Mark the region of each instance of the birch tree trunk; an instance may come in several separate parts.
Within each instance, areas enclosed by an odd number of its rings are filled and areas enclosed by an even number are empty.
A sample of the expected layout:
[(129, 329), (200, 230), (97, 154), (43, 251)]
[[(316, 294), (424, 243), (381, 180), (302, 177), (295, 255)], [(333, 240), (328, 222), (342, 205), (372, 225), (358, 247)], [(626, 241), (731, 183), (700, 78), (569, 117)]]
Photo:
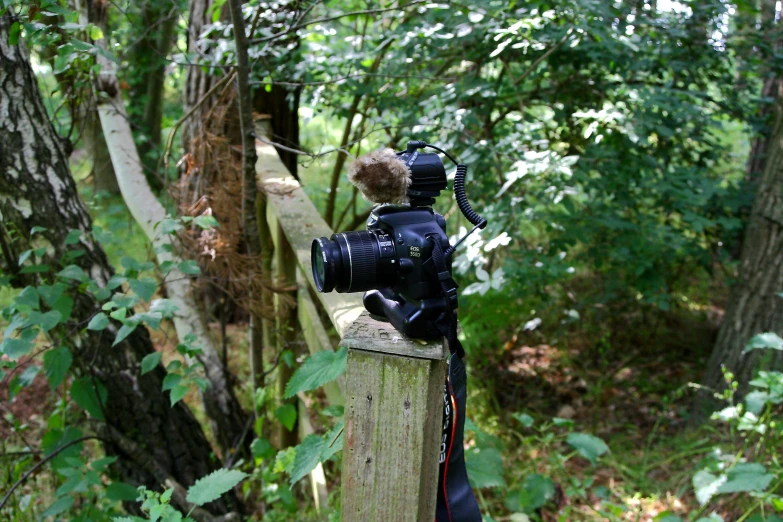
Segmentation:
[[(232, 449), (245, 447), (247, 442), (242, 439), (247, 417), (235, 396), (225, 369), (194, 297), (189, 278), (176, 267), (168, 274), (165, 285), (169, 298), (178, 308), (173, 320), (177, 335), (180, 340), (191, 334), (197, 338), (195, 344), (203, 350), (202, 357), (209, 385), (202, 395), (207, 415), (226, 459)], [(166, 218), (165, 209), (152, 192), (142, 170), (141, 163), (135, 147), (122, 100), (118, 94), (99, 105), (98, 111), (123, 197), (131, 213), (154, 246), (159, 263), (180, 261), (176, 254), (170, 236), (160, 234), (154, 226)]]
[[(245, 427), (249, 419), (234, 394), (229, 378), (229, 373), (223, 364), (195, 299), (189, 277), (176, 267), (179, 262), (171, 237), (156, 230), (156, 224), (166, 218), (166, 211), (152, 191), (144, 174), (141, 160), (135, 145), (125, 107), (117, 84), (116, 65), (103, 56), (98, 56), (101, 72), (98, 78), (98, 90), (104, 94), (98, 106), (99, 117), (122, 195), (131, 213), (153, 245), (159, 263), (172, 262), (176, 266), (167, 275), (165, 286), (169, 299), (179, 308), (172, 319), (179, 339), (183, 340), (190, 335), (195, 336), (195, 343), (202, 351), (200, 358), (204, 365), (208, 386), (202, 395), (205, 410), (219, 445), (223, 451), (223, 458), (228, 459), (232, 451), (249, 449), (249, 438)], [(102, 40), (95, 45), (105, 46), (106, 42)]]
[[(100, 286), (105, 286), (114, 272), (92, 234), (90, 217), (76, 190), (60, 138), (49, 120), (24, 46), (8, 44), (10, 21), (7, 13), (0, 17), (0, 173), (0, 244), (2, 248), (0, 267), (18, 285), (52, 283), (60, 261), (67, 252), (81, 249), (84, 253), (72, 261)], [(140, 361), (154, 350), (146, 329), (141, 326), (117, 346), (112, 345), (120, 324), (113, 322), (103, 331), (84, 330), (76, 325), (85, 325), (102, 307), (91, 293), (73, 287), (65, 292), (73, 303), (70, 318), (50, 333), (72, 352), (73, 370), (79, 376), (90, 376), (103, 385), (108, 391), (102, 418), (95, 421), (107, 442), (103, 442), (106, 453), (120, 457), (112, 470), (125, 481), (157, 490), (163, 481), (180, 490), (217, 468), (213, 451), (196, 420), (181, 401), (172, 407), (161, 389), (166, 372), (161, 365), (141, 377)], [(20, 253), (34, 244), (34, 248), (47, 247), (41, 262), (50, 264), (53, 272), (21, 275), (17, 260)], [(65, 241), (72, 229), (83, 232), (77, 245), (68, 246)], [(223, 500), (209, 506), (212, 513), (225, 513), (229, 510)], [(214, 520), (208, 512), (198, 509), (197, 520)], [(179, 493), (174, 499), (184, 511), (190, 507)], [(36, 226), (45, 228), (31, 240), (31, 229)]]
[[(703, 384), (718, 391), (725, 387), (721, 370), (723, 364), (733, 373), (740, 384), (740, 393), (744, 392), (748, 382), (759, 369), (783, 369), (783, 352), (772, 350), (761, 351), (755, 350), (743, 355), (742, 351), (753, 336), (760, 333), (771, 332), (783, 335), (783, 297), (777, 294), (783, 292), (783, 99), (780, 82), (776, 82), (777, 88), (773, 120), (767, 141), (763, 172), (757, 181), (756, 192), (747, 229), (744, 238), (739, 269), (739, 278), (733, 289), (731, 299), (721, 326), (715, 348), (709, 360)], [(697, 401), (696, 412), (698, 416), (710, 401), (711, 393), (704, 391)]]

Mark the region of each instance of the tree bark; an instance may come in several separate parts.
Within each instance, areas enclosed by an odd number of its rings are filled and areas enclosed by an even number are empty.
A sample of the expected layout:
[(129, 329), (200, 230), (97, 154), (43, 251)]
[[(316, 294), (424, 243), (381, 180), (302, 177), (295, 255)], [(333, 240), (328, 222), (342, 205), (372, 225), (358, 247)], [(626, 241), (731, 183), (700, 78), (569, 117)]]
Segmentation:
[[(777, 350), (753, 351), (742, 355), (743, 350), (753, 335), (766, 332), (783, 333), (783, 298), (777, 294), (783, 291), (783, 98), (779, 81), (778, 90), (775, 94), (776, 100), (773, 111), (773, 123), (769, 133), (763, 171), (757, 182), (756, 192), (746, 233), (744, 239), (739, 269), (739, 278), (733, 289), (731, 299), (721, 326), (715, 348), (709, 360), (703, 384), (714, 390), (722, 390), (724, 386), (721, 366), (725, 365), (740, 383), (739, 392), (744, 393), (748, 382), (759, 369), (783, 369), (783, 353)], [(710, 402), (711, 392), (705, 390), (698, 399), (696, 411), (698, 416)]]
[[(176, 267), (168, 273), (165, 284), (170, 299), (178, 308), (173, 319), (178, 338), (182, 341), (190, 334), (196, 337), (196, 345), (204, 351), (201, 355), (209, 385), (202, 395), (206, 412), (223, 453), (223, 458), (228, 458), (231, 451), (249, 449), (249, 441), (244, 429), (248, 418), (234, 394), (227, 372), (222, 363), (219, 354), (194, 297), (189, 278)], [(112, 82), (116, 82), (116, 76), (111, 72), (112, 63), (102, 59), (102, 68), (98, 86), (107, 94), (98, 109), (102, 125), (123, 197), (130, 211), (155, 248), (159, 263), (168, 261), (179, 262), (171, 237), (156, 230), (156, 224), (166, 219), (166, 210), (153, 193), (143, 173), (140, 160), (132, 138), (131, 130), (119, 90), (112, 87)]]
[[(54, 282), (53, 273), (66, 252), (81, 249), (84, 253), (72, 260), (100, 286), (105, 286), (114, 272), (104, 253), (91, 234), (91, 220), (70, 174), (61, 139), (48, 119), (26, 50), (21, 42), (13, 46), (8, 43), (10, 20), (8, 13), (0, 17), (0, 173), (0, 238), (2, 242), (1, 268), (18, 285)], [(74, 305), (66, 323), (49, 333), (73, 353), (73, 372), (81, 376), (91, 376), (107, 389), (107, 398), (103, 408), (103, 420), (96, 423), (107, 442), (103, 442), (106, 453), (120, 457), (113, 469), (124, 481), (158, 490), (161, 472), (178, 483), (187, 486), (218, 467), (211, 447), (194, 417), (182, 402), (170, 407), (168, 398), (161, 391), (165, 371), (161, 365), (142, 377), (140, 373), (140, 361), (154, 350), (146, 329), (140, 326), (120, 344), (111, 347), (120, 325), (114, 321), (102, 332), (81, 329), (102, 306), (92, 294), (72, 285), (67, 292)], [(51, 273), (19, 274), (18, 256), (34, 242), (35, 247), (45, 246), (47, 250), (40, 261), (53, 267)], [(131, 455), (117, 438), (117, 433), (144, 451)], [(79, 242), (71, 246), (66, 244), (67, 235), (74, 229), (83, 232)], [(227, 513), (226, 501), (221, 500), (208, 507), (215, 513)], [(31, 240), (31, 231), (34, 226), (46, 227)]]

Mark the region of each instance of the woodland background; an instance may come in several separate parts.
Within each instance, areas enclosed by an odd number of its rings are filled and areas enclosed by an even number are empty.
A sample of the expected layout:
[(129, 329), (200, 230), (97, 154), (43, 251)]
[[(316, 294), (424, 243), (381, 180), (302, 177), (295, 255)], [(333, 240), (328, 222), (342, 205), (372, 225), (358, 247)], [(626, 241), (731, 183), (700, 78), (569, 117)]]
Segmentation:
[[(592, 0), (433, 2), (174, 0), (0, 0), (0, 303), (2, 307), (0, 517), (6, 520), (258, 520), (340, 520), (340, 408), (324, 407), (323, 392), (304, 383), (317, 366), (333, 378), (344, 369), (344, 359), (308, 360), (299, 337), (271, 314), (273, 298), (286, 302), (286, 287), (273, 280), (255, 214), (253, 119), (268, 121), (278, 153), (335, 230), (361, 229), (371, 208), (344, 179), (351, 158), (384, 145), (401, 149), (409, 138), (436, 143), (470, 166), (468, 196), (490, 225), (467, 240), (455, 259), (469, 378), (467, 467), (486, 520), (782, 521), (783, 283), (783, 38), (780, 3), (773, 0)], [(330, 491), (329, 504), (316, 510), (302, 476), (322, 461)], [(311, 406), (317, 435), (296, 440), (296, 412), (286, 391), (299, 392)], [(435, 208), (446, 215), (454, 240), (467, 229), (452, 200), (444, 194)]]

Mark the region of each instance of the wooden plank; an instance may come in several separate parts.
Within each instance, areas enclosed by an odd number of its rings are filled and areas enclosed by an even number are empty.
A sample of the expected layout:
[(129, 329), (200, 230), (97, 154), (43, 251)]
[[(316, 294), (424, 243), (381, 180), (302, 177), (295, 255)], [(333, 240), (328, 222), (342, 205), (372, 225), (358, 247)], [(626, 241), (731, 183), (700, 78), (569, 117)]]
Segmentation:
[(443, 390), (446, 373), (446, 360), (411, 358), (353, 349), (349, 351), (346, 384), (346, 401), (341, 500), (342, 522), (432, 521), (435, 517), (438, 459), (443, 407)]
[[(295, 344), (298, 339), (299, 326), (297, 320), (296, 305), (297, 301), (296, 278), (296, 265), (293, 259), (293, 254), (282, 230), (279, 226), (271, 231), (277, 236), (276, 246), (274, 254), (275, 264), (276, 284), (283, 288), (294, 287), (291, 291), (275, 293), (275, 302), (277, 322), (277, 353), (280, 354), (284, 350), (290, 350), (296, 357), (297, 353)], [(291, 404), (296, 407), (296, 398), (290, 399), (282, 399), (285, 394), (285, 387), (293, 373), (294, 369), (281, 362), (277, 368), (277, 383), (279, 396), (282, 404)], [(295, 425), (293, 430), (289, 430), (280, 423), (278, 432), (280, 447), (286, 448), (297, 444), (297, 433)]]
[[(256, 141), (258, 157), (256, 168), (260, 190), (266, 195), (268, 208), (266, 212), (273, 214), (295, 253), (296, 262), (310, 284), (314, 286), (310, 261), (312, 239), (323, 236), (329, 237), (333, 233), (321, 216), (300, 185), (287, 170), (272, 146)], [(340, 336), (344, 336), (346, 329), (359, 315), (363, 309), (361, 294), (341, 294), (332, 292), (326, 294), (318, 293), (318, 298), (327, 312)]]
[(448, 349), (443, 339), (426, 340), (411, 339), (404, 336), (394, 329), (389, 323), (376, 320), (370, 316), (365, 310), (348, 328), (341, 342), (341, 346), (389, 354), (426, 359), (442, 359), (448, 356)]

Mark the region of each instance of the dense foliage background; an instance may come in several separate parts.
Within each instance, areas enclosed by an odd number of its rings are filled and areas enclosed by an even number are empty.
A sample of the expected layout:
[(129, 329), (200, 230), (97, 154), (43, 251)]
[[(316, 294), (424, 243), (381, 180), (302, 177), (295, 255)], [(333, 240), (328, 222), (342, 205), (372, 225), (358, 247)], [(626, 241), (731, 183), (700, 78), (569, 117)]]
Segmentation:
[[(0, 88), (0, 171), (2, 322), (2, 436), (0, 516), (13, 520), (179, 520), (187, 514), (200, 521), (232, 511), (247, 520), (339, 520), (341, 406), (328, 406), (322, 385), (345, 369), (345, 351), (305, 359), (302, 337), (273, 326), (291, 291), (270, 272), (284, 261), (271, 259), (254, 213), (246, 211), (250, 139), (241, 115), (268, 123), (280, 157), (334, 230), (362, 229), (371, 208), (344, 175), (351, 158), (381, 147), (403, 148), (410, 138), (436, 143), (469, 165), (468, 196), (490, 225), (464, 243), (454, 261), (460, 289), (460, 318), (469, 371), (467, 467), (486, 520), (774, 521), (783, 519), (781, 448), (783, 270), (780, 264), (783, 178), (779, 3), (771, 0), (591, 0), (369, 3), (321, 1), (151, 0), (138, 1), (0, 0), (0, 86), (22, 81), (28, 58), (37, 82), (20, 91), (32, 107), (40, 95), (47, 122), (14, 105), (10, 88)], [(167, 434), (166, 407), (194, 426), (193, 439), (145, 438), (127, 430), (143, 418)], [(454, 241), (470, 228), (445, 192), (435, 207), (446, 216)], [(304, 475), (322, 465), (328, 482), (328, 505), (316, 505)], [(299, 441), (294, 393), (306, 398), (316, 433)], [(139, 153), (129, 171), (110, 123), (130, 129), (125, 143)], [(180, 443), (190, 448), (183, 471), (158, 447)], [(138, 464), (145, 450), (162, 463), (155, 471)], [(40, 188), (41, 201), (23, 199), (25, 182)], [(27, 141), (48, 146), (13, 160)], [(73, 209), (80, 219), (56, 217), (56, 206)], [(44, 171), (67, 175), (68, 182), (35, 177)], [(108, 381), (132, 376), (135, 386), (112, 386)], [(191, 324), (176, 321), (193, 301)], [(239, 13), (249, 45), (236, 36)], [(112, 416), (127, 406), (137, 420)], [(137, 386), (148, 373), (156, 384)], [(49, 191), (61, 200), (47, 206)]]

